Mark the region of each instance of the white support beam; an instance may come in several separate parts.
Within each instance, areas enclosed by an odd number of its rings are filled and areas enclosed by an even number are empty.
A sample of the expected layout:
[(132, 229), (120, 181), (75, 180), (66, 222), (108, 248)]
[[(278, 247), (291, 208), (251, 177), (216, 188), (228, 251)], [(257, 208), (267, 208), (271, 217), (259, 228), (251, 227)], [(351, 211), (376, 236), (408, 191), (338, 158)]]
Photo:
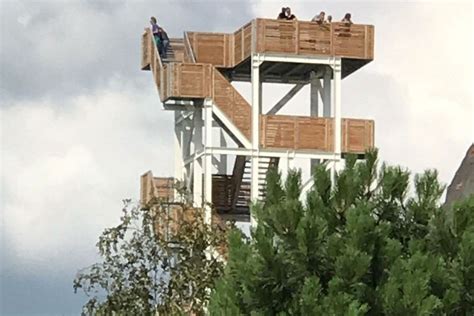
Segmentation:
[(337, 58), (333, 66), (333, 72), (334, 90), (332, 94), (333, 98), (332, 99), (332, 107), (333, 111), (332, 111), (335, 121), (334, 131), (335, 139), (335, 144), (334, 148), (336, 156), (341, 154), (341, 128), (342, 124), (341, 117), (341, 70), (341, 59)]
[(189, 164), (193, 163), (196, 159), (200, 159), (204, 154), (205, 153), (204, 149), (201, 149), (192, 154), (184, 159), (184, 165), (187, 166)]
[(195, 208), (196, 207), (201, 207), (203, 204), (203, 165), (202, 160), (200, 156), (198, 157), (196, 153), (200, 152), (204, 152), (203, 143), (203, 127), (204, 123), (202, 115), (202, 108), (196, 108), (194, 112), (193, 119), (193, 126), (194, 131), (192, 135), (191, 145), (191, 156), (184, 160), (184, 164), (186, 165), (192, 161), (192, 170), (193, 174), (192, 178), (193, 184), (193, 190), (192, 195)]
[[(315, 72), (312, 72), (310, 78), (311, 76), (310, 89), (310, 116), (313, 117), (318, 117), (319, 115), (320, 110), (319, 105), (319, 96), (323, 89), (322, 88), (320, 79), (317, 77)], [(312, 172), (315, 166), (320, 163), (320, 159), (310, 159), (310, 174), (312, 174)]]
[(193, 167), (193, 202), (195, 207), (202, 207), (204, 203), (203, 196), (203, 167), (202, 160), (203, 162), (203, 157), (200, 158), (193, 161)]
[(334, 62), (332, 66), (333, 76), (333, 80), (331, 94), (331, 113), (334, 118), (334, 158), (331, 164), (331, 178), (334, 186), (335, 180), (335, 176), (337, 168), (337, 163), (341, 160), (342, 142), (341, 130), (342, 126), (341, 109), (341, 71), (342, 69), (341, 58), (335, 58)]
[[(252, 107), (252, 141), (251, 172), (251, 199), (254, 203), (259, 198), (259, 185), (258, 181), (259, 173), (259, 133), (260, 135), (259, 126), (259, 122), (261, 111), (261, 100), (262, 102), (261, 92), (262, 84), (260, 78), (260, 66), (262, 62), (257, 54), (253, 54), (251, 58), (251, 65)], [(250, 222), (254, 223), (253, 216)]]
[(276, 103), (266, 114), (267, 115), (274, 115), (286, 105), (305, 85), (306, 84), (296, 84), (293, 88), (288, 91), (288, 93), (283, 96), (281, 100)]
[(212, 203), (212, 179), (213, 169), (212, 160), (213, 156), (212, 153), (207, 153), (206, 149), (212, 146), (213, 139), (212, 138), (213, 107), (212, 100), (206, 99), (204, 103), (204, 122), (205, 126), (204, 131), (204, 139), (205, 155), (203, 156), (204, 164), (204, 202), (204, 220), (206, 224), (211, 224), (212, 218), (212, 210), (209, 203)]
[(322, 101), (323, 105), (323, 117), (330, 117), (331, 115), (331, 80), (332, 70), (330, 67), (326, 67), (323, 77), (323, 88), (321, 96)]
[[(259, 155), (263, 157), (276, 157), (280, 158), (288, 156), (289, 158), (300, 159), (298, 158), (309, 159), (334, 160), (334, 153), (330, 152), (321, 152), (302, 150), (275, 149), (265, 149), (259, 148)], [(252, 156), (253, 150), (244, 148), (228, 148), (212, 147), (206, 149), (206, 154), (220, 155), (222, 154), (231, 155), (248, 156)], [(196, 153), (195, 159), (196, 159), (202, 156), (202, 152)], [(188, 160), (185, 160), (185, 164), (189, 163), (194, 157), (190, 157)]]
[(259, 54), (258, 59), (263, 62), (271, 62), (294, 63), (314, 64), (323, 65), (333, 65), (336, 57), (332, 57), (328, 56), (329, 57), (319, 56), (290, 56), (286, 55), (269, 53)]
[[(227, 174), (227, 155), (223, 154), (221, 154), (219, 158), (218, 169), (218, 173), (221, 174)], [(224, 130), (223, 130), (219, 128), (219, 146), (222, 147), (226, 148), (227, 147), (227, 143)]]
[(176, 180), (183, 181), (183, 176), (184, 164), (183, 159), (184, 155), (183, 150), (183, 126), (177, 122), (178, 117), (179, 117), (177, 113), (175, 113), (175, 117), (174, 138), (174, 177)]

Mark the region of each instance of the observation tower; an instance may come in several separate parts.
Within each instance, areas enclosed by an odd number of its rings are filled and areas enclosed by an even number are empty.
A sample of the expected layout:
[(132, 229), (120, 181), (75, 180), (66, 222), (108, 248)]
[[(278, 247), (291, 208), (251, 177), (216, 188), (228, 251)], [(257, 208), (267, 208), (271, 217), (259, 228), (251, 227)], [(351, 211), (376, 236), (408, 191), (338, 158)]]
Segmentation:
[[(343, 118), (343, 108), (352, 104), (341, 104), (342, 80), (374, 59), (374, 27), (370, 25), (337, 23), (318, 24), (314, 22), (265, 19), (257, 18), (231, 33), (184, 32), (183, 38), (171, 39), (166, 59), (159, 56), (150, 28), (142, 35), (142, 54), (141, 69), (151, 71), (163, 109), (174, 112), (174, 155), (174, 179), (184, 184), (195, 207), (201, 207), (210, 202), (220, 218), (241, 221), (251, 221), (249, 205), (254, 201), (264, 198), (267, 172), (270, 167), (277, 167), (284, 177), (296, 159), (306, 159), (308, 167), (326, 160), (334, 175), (336, 166), (348, 153), (357, 154), (362, 158), (366, 150), (374, 146), (374, 121), (365, 119)], [(141, 200), (144, 204), (154, 196), (173, 201), (177, 195), (169, 186), (173, 178), (155, 178), (149, 171), (141, 179)], [(308, 116), (280, 114), (281, 109), (307, 84), (310, 88), (310, 95), (307, 99)], [(277, 103), (272, 105), (264, 112), (263, 85), (286, 84), (293, 86)], [(251, 83), (251, 97), (248, 102), (232, 83), (238, 81)], [(303, 190), (310, 188), (312, 184), (311, 177), (303, 180)], [(212, 216), (210, 207), (205, 207), (205, 219), (210, 221)], [(285, 112), (291, 112), (287, 105)]]

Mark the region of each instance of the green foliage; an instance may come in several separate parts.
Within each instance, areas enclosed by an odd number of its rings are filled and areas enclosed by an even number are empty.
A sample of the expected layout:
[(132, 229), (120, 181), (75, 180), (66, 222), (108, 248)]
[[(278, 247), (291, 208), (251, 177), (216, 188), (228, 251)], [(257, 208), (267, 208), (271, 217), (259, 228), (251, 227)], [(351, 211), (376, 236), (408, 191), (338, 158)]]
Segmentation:
[[(119, 225), (106, 229), (100, 237), (97, 245), (102, 261), (80, 271), (74, 281), (74, 291), (82, 289), (89, 298), (83, 309), (83, 315), (154, 315), (158, 313), (166, 315), (176, 315), (187, 314), (202, 315), (209, 300), (210, 289), (222, 272), (223, 266), (222, 262), (210, 254), (209, 249), (215, 249), (222, 245), (225, 238), (222, 230), (215, 226), (205, 225), (202, 212), (196, 209), (189, 208), (186, 204), (174, 205), (173, 209), (188, 213), (193, 220), (174, 223), (172, 217), (163, 216), (171, 206), (156, 200), (149, 209), (142, 209), (126, 199)], [(163, 223), (163, 219), (169, 227), (179, 223), (179, 229), (171, 236), (159, 230), (157, 223)]]
[(368, 152), (364, 161), (356, 161), (355, 157), (347, 157), (345, 168), (335, 175), (334, 187), (329, 172), (324, 164), (317, 166), (313, 172), (314, 186), (306, 195), (306, 202), (301, 204), (301, 174), (291, 170), (283, 183), (277, 170), (270, 171), (267, 178), (267, 197), (264, 203), (255, 205), (252, 210), (258, 225), (252, 232), (252, 238), (247, 238), (237, 231), (231, 234), (229, 256), (223, 275), (217, 282), (212, 294), (209, 311), (213, 315), (474, 315), (474, 196), (446, 211), (440, 207), (439, 201), (444, 188), (437, 180), (437, 172), (430, 170), (414, 177), (414, 189), (410, 190), (410, 172), (401, 168), (378, 164), (376, 151)]

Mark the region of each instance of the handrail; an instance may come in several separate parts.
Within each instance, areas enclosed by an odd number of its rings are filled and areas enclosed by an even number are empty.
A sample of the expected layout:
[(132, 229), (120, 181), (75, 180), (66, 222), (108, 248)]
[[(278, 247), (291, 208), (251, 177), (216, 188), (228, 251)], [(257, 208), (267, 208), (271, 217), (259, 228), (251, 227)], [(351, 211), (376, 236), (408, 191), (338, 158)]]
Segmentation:
[(184, 32), (185, 47), (190, 49), (189, 56), (191, 57), (191, 61), (194, 63), (196, 63), (196, 59), (194, 54), (194, 50), (192, 46), (191, 45), (188, 34), (188, 32)]

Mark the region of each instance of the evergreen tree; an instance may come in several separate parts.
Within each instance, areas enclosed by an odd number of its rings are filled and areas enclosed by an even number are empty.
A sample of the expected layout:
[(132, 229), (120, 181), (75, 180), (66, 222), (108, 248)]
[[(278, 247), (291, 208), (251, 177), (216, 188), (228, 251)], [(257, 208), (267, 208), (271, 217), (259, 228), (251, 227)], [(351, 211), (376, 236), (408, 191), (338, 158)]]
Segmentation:
[(258, 223), (248, 239), (237, 230), (229, 235), (229, 257), (223, 275), (216, 284), (211, 297), (210, 315), (454, 315), (474, 315), (474, 196), (450, 210), (440, 208), (439, 200), (444, 188), (437, 180), (437, 172), (430, 170), (414, 177), (413, 194), (409, 194), (410, 173), (400, 167), (378, 166), (376, 150), (366, 154), (366, 160), (357, 162), (355, 157), (348, 157), (344, 169), (336, 175), (334, 186), (331, 185), (330, 175), (324, 163), (314, 169), (314, 187), (307, 193), (305, 203), (301, 202), (301, 176), (299, 171), (290, 171), (284, 183), (276, 170), (271, 170), (268, 175), (267, 197), (264, 203), (256, 205), (251, 209)]

